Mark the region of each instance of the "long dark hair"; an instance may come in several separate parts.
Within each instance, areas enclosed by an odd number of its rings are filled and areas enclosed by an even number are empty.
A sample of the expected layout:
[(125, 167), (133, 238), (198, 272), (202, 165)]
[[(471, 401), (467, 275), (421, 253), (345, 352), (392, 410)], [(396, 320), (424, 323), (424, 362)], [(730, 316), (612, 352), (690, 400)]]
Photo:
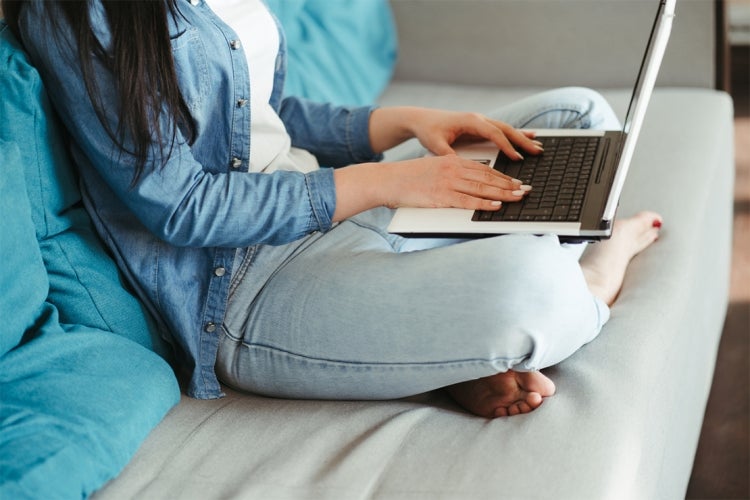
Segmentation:
[[(112, 40), (112, 54), (107, 54), (93, 33), (89, 11), (92, 0), (62, 0), (57, 2), (42, 2), (53, 27), (57, 26), (60, 12), (69, 25), (77, 43), (79, 57), (87, 91), (99, 118), (110, 137), (124, 153), (132, 155), (135, 161), (134, 185), (138, 182), (148, 161), (149, 151), (155, 142), (163, 166), (174, 148), (178, 129), (191, 142), (195, 139), (196, 128), (179, 87), (169, 36), (168, 17), (180, 15), (176, 0), (101, 0), (110, 25)], [(95, 75), (92, 54), (111, 71), (117, 84), (118, 104), (118, 126), (114, 131), (105, 117), (105, 108)], [(3, 13), (10, 28), (20, 41), (19, 16), (24, 0), (2, 0)], [(171, 126), (164, 138), (160, 122), (165, 113)]]

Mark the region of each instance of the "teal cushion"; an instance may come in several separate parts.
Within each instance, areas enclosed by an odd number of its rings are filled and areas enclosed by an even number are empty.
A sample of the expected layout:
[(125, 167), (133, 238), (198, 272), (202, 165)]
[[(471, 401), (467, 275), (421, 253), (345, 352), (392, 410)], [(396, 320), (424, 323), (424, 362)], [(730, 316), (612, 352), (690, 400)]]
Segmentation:
[(0, 331), (0, 499), (69, 498), (81, 499), (119, 473), (150, 431), (179, 399), (179, 388), (170, 366), (153, 352), (121, 336), (84, 326), (60, 325), (57, 308), (46, 300), (49, 284), (43, 259), (38, 244), (26, 187), (25, 171), (21, 153), (17, 144), (0, 140), (0, 216), (3, 240), (0, 246), (0, 312), (3, 322)]
[(286, 33), (288, 54), (288, 72), (285, 83), (285, 93), (321, 101), (344, 105), (365, 105), (374, 103), (388, 84), (395, 66), (397, 51), (397, 39), (395, 25), (388, 0), (267, 0), (268, 6), (278, 18)]
[[(152, 332), (140, 304), (122, 287), (116, 268), (91, 230), (91, 223), (83, 210), (59, 129), (36, 72), (28, 63), (4, 24), (0, 21), (0, 215), (2, 235), (0, 247), (0, 312), (3, 322), (0, 332), (0, 498), (84, 498), (119, 473), (135, 452), (142, 440), (179, 399), (180, 390), (170, 366), (151, 350), (154, 346)], [(66, 315), (62, 324), (58, 309)]]
[(0, 23), (0, 138), (23, 145), (21, 153), (37, 239), (49, 277), (50, 287), (48, 300), (57, 307), (62, 323), (84, 325), (122, 335), (165, 356), (168, 351), (152, 319), (141, 304), (129, 291), (117, 268), (98, 237), (82, 204), (76, 175), (66, 148), (65, 137), (58, 119), (53, 111), (37, 70), (29, 62), (24, 52), (5, 24)]
[(34, 225), (31, 216), (31, 210), (25, 188), (24, 176), (19, 149), (15, 144), (0, 140), (0, 222), (2, 241), (0, 248), (0, 288), (2, 295), (0, 302), (0, 318), (3, 318), (3, 326), (0, 332), (0, 357), (20, 343), (24, 333), (36, 323), (47, 294), (48, 281), (41, 254), (36, 241)]
[(132, 457), (149, 432), (179, 399), (179, 388), (169, 365), (156, 354), (120, 336), (86, 327), (61, 327), (54, 306), (46, 302), (33, 333), (22, 345), (0, 358), (0, 499), (84, 499), (119, 473)]

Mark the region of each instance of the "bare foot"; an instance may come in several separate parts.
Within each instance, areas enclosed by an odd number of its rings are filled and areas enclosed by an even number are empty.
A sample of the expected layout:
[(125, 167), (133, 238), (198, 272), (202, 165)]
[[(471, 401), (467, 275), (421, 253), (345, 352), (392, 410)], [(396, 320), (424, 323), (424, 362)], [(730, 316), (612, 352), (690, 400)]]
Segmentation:
[[(581, 266), (587, 283), (592, 293), (611, 306), (614, 302), (621, 289), (627, 268), (632, 258), (653, 243), (658, 237), (662, 221), (661, 216), (653, 212), (641, 212), (633, 217), (619, 220), (615, 224), (612, 237), (608, 240), (589, 246), (581, 261)], [(552, 396), (556, 389), (551, 380), (539, 372), (516, 372), (511, 370), (506, 372), (483, 378), (453, 385), (445, 388), (455, 401), (469, 411), (480, 416), (491, 418), (529, 413), (541, 405), (544, 397)]]
[(621, 219), (615, 222), (611, 239), (589, 245), (581, 260), (581, 266), (587, 283), (592, 293), (603, 300), (607, 305), (611, 306), (617, 297), (622, 286), (627, 268), (632, 258), (657, 240), (662, 223), (661, 216), (653, 212), (641, 212), (631, 218)]
[[(613, 304), (621, 289), (627, 268), (632, 258), (657, 240), (662, 223), (661, 216), (653, 212), (641, 212), (631, 218), (621, 219), (616, 222), (610, 239), (589, 246), (581, 260), (581, 266), (587, 283), (592, 293), (600, 298), (609, 306)], [(516, 372), (511, 370), (506, 372), (449, 386), (446, 389), (456, 402), (472, 413), (488, 418), (517, 415), (531, 412), (542, 404), (543, 398), (554, 395), (555, 387), (551, 380), (539, 372)]]
[(446, 388), (453, 399), (467, 410), (477, 415), (487, 418), (491, 418), (516, 415), (530, 412), (541, 405), (544, 397), (553, 395), (555, 391), (555, 386), (549, 378), (539, 372), (518, 372), (511, 370), (490, 376), (453, 385)]

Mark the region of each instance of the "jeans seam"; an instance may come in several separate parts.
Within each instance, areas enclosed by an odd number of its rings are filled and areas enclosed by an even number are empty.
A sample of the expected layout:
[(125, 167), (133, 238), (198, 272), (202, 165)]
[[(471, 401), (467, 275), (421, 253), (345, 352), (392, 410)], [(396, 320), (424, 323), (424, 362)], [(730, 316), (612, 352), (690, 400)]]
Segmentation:
[(235, 272), (230, 283), (230, 287), (228, 292), (227, 301), (229, 302), (234, 295), (237, 288), (246, 274), (255, 256), (257, 247), (253, 246), (246, 249), (245, 254), (242, 259), (238, 268)]
[(416, 362), (412, 361), (408, 362), (400, 362), (356, 361), (331, 359), (305, 355), (265, 344), (257, 343), (246, 343), (227, 334), (227, 337), (236, 344), (241, 346), (249, 350), (260, 350), (269, 351), (274, 354), (279, 354), (288, 357), (297, 358), (297, 360), (324, 365), (340, 365), (356, 368), (390, 368), (431, 367), (443, 367), (447, 365), (457, 366), (468, 365), (479, 365), (492, 364), (497, 361), (510, 362), (514, 365), (521, 362), (527, 358), (527, 355), (511, 357), (473, 358), (450, 360)]

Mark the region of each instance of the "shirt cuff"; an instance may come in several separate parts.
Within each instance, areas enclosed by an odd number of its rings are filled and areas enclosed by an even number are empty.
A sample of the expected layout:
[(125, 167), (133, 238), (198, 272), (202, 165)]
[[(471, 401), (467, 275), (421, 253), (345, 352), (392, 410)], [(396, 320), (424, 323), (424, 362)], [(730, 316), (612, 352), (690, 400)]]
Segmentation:
[(352, 108), (347, 118), (347, 125), (346, 123), (347, 135), (346, 140), (349, 153), (354, 161), (358, 163), (381, 161), (384, 155), (377, 153), (372, 148), (369, 137), (369, 122), (371, 113), (378, 108), (375, 106), (363, 106), (365, 107)]
[(314, 219), (311, 222), (314, 230), (325, 232), (331, 228), (333, 215), (336, 207), (336, 195), (335, 186), (332, 168), (320, 168), (305, 175), (307, 189)]

